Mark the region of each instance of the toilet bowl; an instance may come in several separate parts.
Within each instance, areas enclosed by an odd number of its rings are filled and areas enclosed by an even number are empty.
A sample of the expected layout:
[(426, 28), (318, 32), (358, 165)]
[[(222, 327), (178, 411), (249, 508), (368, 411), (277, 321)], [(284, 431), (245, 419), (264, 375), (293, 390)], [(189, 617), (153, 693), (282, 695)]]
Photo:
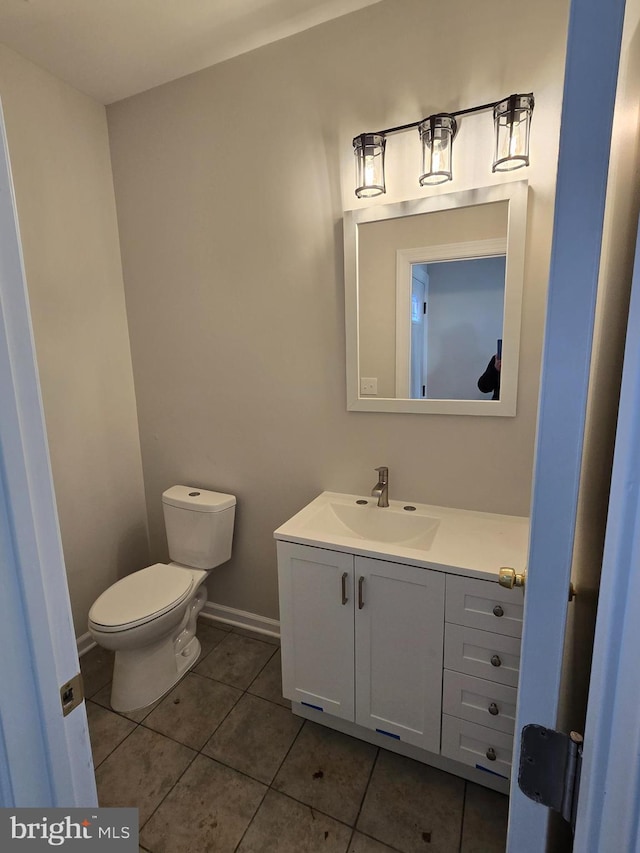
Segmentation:
[[(102, 593), (90, 609), (88, 626), (91, 636), (101, 647), (116, 651), (110, 704), (115, 711), (130, 711), (150, 705), (170, 690), (197, 661), (202, 648), (195, 634), (197, 618), (208, 597), (204, 583), (211, 569), (230, 558), (236, 498), (230, 495), (183, 486), (174, 486), (162, 495), (170, 556), (175, 560), (167, 564), (157, 563), (142, 569), (118, 581)], [(190, 564), (175, 559), (187, 556)]]

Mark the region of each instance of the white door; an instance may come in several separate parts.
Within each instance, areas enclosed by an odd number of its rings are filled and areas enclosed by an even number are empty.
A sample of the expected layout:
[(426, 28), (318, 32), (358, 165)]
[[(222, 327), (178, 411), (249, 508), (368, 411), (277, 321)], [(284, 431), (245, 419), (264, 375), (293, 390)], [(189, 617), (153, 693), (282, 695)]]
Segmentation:
[(355, 557), (356, 600), (356, 723), (438, 754), (440, 750), (441, 697), (443, 646), (445, 578), (443, 573), (361, 557)]
[(518, 788), (519, 737), (524, 724), (537, 723), (554, 729), (556, 725), (584, 428), (612, 120), (624, 9), (624, 0), (573, 0), (571, 5), (554, 221), (554, 230), (540, 396), (531, 522), (530, 554), (525, 599), (525, 611), (507, 853), (542, 853), (546, 848), (548, 809), (526, 798)]
[(96, 806), (97, 799), (84, 702), (64, 716), (59, 690), (80, 671), (74, 634), (45, 431), (4, 122), (0, 108), (0, 401), (0, 635), (2, 686), (0, 693), (0, 807)]
[(410, 359), (410, 397), (416, 399), (420, 399), (427, 396), (426, 387), (426, 355), (428, 350), (427, 337), (426, 307), (428, 296), (428, 284), (429, 278), (426, 265), (420, 265), (412, 264), (411, 295), (411, 339), (410, 346), (411, 350)]
[(354, 720), (354, 676), (353, 555), (281, 541), (277, 542), (283, 687), (284, 696), (292, 700), (350, 721)]

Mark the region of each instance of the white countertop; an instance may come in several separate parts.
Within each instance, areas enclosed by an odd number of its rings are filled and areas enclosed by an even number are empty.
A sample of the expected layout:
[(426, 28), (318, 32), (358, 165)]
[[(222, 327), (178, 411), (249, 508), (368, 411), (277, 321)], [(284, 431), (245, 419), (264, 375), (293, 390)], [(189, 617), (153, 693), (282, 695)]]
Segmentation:
[[(388, 508), (378, 508), (376, 498), (330, 492), (324, 492), (273, 532), (276, 539), (381, 559), (495, 581), (501, 567), (508, 566), (520, 572), (526, 569), (528, 549), (529, 518), (504, 515), (391, 500)], [(399, 542), (376, 540), (375, 535), (361, 536), (337, 518), (334, 511), (343, 508), (359, 521), (352, 507), (358, 507), (357, 501), (368, 503), (359, 509), (370, 530), (384, 529), (398, 521), (402, 522), (431, 525), (432, 532)], [(403, 510), (408, 505), (415, 507), (410, 511)], [(386, 519), (377, 514), (390, 513)], [(410, 512), (411, 521), (406, 521)]]

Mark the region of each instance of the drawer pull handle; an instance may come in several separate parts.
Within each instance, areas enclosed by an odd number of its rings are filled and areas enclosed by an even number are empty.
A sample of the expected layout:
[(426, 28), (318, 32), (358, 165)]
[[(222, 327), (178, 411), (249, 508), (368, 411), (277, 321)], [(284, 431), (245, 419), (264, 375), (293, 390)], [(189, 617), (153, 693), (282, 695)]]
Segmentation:
[(496, 667), (500, 667), (502, 663), (501, 658), (497, 655), (493, 655), (490, 661), (492, 666)]
[(488, 748), (486, 752), (486, 756), (489, 761), (495, 761), (497, 757), (496, 753), (494, 748), (490, 747), (491, 748)]
[(504, 614), (504, 610), (499, 604), (493, 607), (493, 614), (497, 617), (502, 617)]
[(348, 572), (343, 572), (341, 580), (342, 606), (346, 605), (348, 601), (346, 585), (347, 584)]
[(497, 704), (492, 702), (489, 706), (488, 710), (491, 715), (496, 717), (499, 713), (499, 709), (497, 705)]

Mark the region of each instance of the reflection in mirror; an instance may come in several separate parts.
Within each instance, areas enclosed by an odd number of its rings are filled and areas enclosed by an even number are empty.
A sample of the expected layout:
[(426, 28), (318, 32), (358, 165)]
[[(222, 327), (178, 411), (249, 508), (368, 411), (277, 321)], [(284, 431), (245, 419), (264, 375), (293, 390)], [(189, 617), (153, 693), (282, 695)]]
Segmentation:
[[(346, 212), (345, 230), (348, 408), (356, 410), (495, 415), (515, 415), (527, 191), (526, 182), (515, 182), (476, 190)], [(478, 382), (489, 368), (489, 376)]]
[[(478, 379), (488, 368), (489, 355), (495, 370), (495, 355), (503, 333), (504, 284), (506, 254), (494, 256), (410, 264), (411, 287), (409, 388), (407, 394), (398, 388), (398, 397), (469, 400), (486, 398), (478, 386)], [(496, 386), (496, 399), (499, 399), (499, 386)], [(489, 390), (494, 391), (493, 383)]]

